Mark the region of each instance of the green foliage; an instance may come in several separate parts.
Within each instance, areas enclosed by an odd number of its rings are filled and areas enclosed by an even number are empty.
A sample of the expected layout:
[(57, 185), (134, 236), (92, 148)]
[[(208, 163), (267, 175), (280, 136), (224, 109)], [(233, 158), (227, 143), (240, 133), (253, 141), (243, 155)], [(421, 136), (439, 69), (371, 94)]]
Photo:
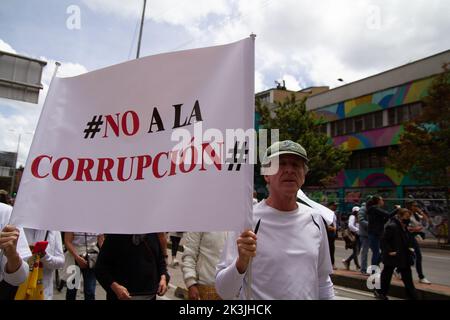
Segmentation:
[(294, 95), (282, 102), (277, 104), (276, 108), (271, 112), (267, 106), (257, 101), (256, 106), (256, 110), (261, 116), (261, 127), (268, 129), (279, 129), (280, 140), (284, 140), (288, 139), (300, 143), (306, 150), (310, 161), (308, 164), (310, 170), (307, 177), (305, 185), (310, 186), (323, 186), (333, 181), (334, 177), (344, 168), (350, 154), (350, 152), (344, 150), (340, 147), (335, 147), (326, 135), (318, 132), (317, 126), (321, 120), (314, 119), (312, 113), (306, 111), (305, 100), (297, 101)]
[(450, 161), (450, 88), (450, 77), (449, 64), (443, 66), (444, 71), (434, 79), (432, 84), (428, 91), (428, 96), (423, 100), (424, 104), (424, 108), (422, 114), (405, 125), (405, 129), (400, 139), (400, 144), (398, 150), (393, 150), (389, 153), (388, 164), (391, 167), (402, 173), (410, 173), (412, 177), (420, 181), (439, 186), (449, 187)]

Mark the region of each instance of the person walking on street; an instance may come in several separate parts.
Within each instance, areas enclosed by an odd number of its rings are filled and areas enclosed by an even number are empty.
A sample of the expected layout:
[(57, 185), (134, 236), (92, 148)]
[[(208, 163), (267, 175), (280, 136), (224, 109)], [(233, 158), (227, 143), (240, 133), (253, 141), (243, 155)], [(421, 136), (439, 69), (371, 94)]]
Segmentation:
[[(363, 275), (368, 275), (367, 271), (367, 267), (368, 263), (367, 264), (369, 246), (368, 229), (368, 222), (366, 202), (363, 202), (358, 212), (359, 233), (360, 249), (360, 254), (361, 268), (360, 270)], [(368, 202), (371, 198), (371, 195), (367, 198)]]
[(368, 231), (369, 245), (372, 252), (372, 257), (371, 264), (378, 266), (381, 261), (380, 246), (380, 241), (383, 231), (385, 223), (388, 221), (392, 214), (381, 208), (384, 206), (384, 199), (380, 196), (373, 196), (367, 204), (368, 224)]
[(393, 273), (396, 267), (400, 273), (408, 299), (417, 300), (417, 294), (413, 283), (411, 267), (414, 263), (414, 251), (413, 247), (412, 236), (408, 230), (407, 227), (410, 222), (411, 213), (408, 209), (400, 208), (397, 213), (385, 226), (383, 235), (381, 239), (382, 255), (383, 269), (381, 273), (381, 289), (374, 291), (375, 297), (381, 300), (387, 300), (387, 298)]
[(419, 241), (423, 241), (425, 237), (425, 233), (423, 231), (424, 228), (422, 222), (428, 220), (428, 216), (421, 210), (416, 201), (412, 200), (406, 202), (406, 208), (410, 210), (412, 214), (411, 217), (411, 222), (408, 227), (408, 229), (411, 233), (413, 237), (413, 246), (415, 254), (415, 265), (417, 273), (419, 278), (419, 282), (425, 284), (432, 284), (425, 276), (423, 272), (422, 259), (422, 255), (420, 246)]
[(355, 237), (354, 243), (352, 249), (352, 253), (348, 258), (343, 260), (343, 263), (346, 269), (346, 270), (350, 270), (350, 264), (353, 259), (355, 264), (355, 265), (358, 270), (361, 268), (359, 264), (358, 258), (360, 246), (359, 239), (359, 232), (358, 213), (360, 209), (357, 205), (352, 208), (352, 213), (349, 218), (348, 225), (348, 227), (350, 231)]

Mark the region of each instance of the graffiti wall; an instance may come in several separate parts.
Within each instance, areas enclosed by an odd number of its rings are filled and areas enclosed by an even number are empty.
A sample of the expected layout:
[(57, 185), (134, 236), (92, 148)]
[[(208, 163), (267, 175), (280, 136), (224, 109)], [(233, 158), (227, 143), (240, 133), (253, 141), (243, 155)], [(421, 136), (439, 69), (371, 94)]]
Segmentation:
[(337, 189), (333, 190), (333, 189), (322, 190), (306, 189), (302, 189), (309, 198), (315, 201), (324, 205), (325, 205), (330, 202), (334, 202), (339, 203), (340, 199), (339, 198), (339, 190)]
[(427, 89), (431, 84), (433, 77), (411, 82), (398, 87), (388, 89), (364, 96), (358, 98), (352, 99), (315, 110), (316, 115), (330, 121), (338, 120), (381, 110), (413, 102), (420, 100), (427, 95)]
[(363, 133), (358, 133), (344, 136), (340, 136), (332, 138), (334, 146), (342, 145), (344, 149), (352, 151), (357, 150), (393, 145), (399, 143), (400, 135), (404, 132), (403, 125), (394, 126), (367, 131)]
[(369, 168), (371, 169), (349, 170), (342, 171), (337, 175), (336, 179), (339, 186), (347, 188), (368, 187), (392, 187), (406, 185), (417, 185), (421, 183), (413, 179), (408, 175), (401, 174), (389, 168)]
[(449, 191), (445, 189), (431, 188), (410, 187), (408, 188), (404, 188), (404, 196), (408, 199), (413, 199), (417, 201), (421, 209), (429, 216), (429, 220), (423, 223), (426, 231), (427, 236), (430, 236), (438, 238), (447, 238), (448, 234), (448, 227), (447, 223), (448, 219), (448, 211), (449, 209), (446, 197)]

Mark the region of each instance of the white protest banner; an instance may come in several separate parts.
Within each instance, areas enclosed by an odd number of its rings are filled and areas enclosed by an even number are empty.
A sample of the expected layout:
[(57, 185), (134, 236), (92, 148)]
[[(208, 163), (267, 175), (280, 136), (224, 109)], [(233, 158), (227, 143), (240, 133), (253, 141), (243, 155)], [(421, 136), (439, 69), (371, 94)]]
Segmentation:
[(22, 179), (11, 222), (26, 227), (49, 230), (117, 233), (141, 233), (167, 231), (201, 231), (242, 230), (252, 210), (253, 168), (246, 159), (249, 155), (249, 144), (239, 139), (234, 140), (228, 131), (253, 129), (254, 109), (254, 38), (248, 38), (232, 44), (150, 56), (70, 78), (53, 78), (34, 138)]

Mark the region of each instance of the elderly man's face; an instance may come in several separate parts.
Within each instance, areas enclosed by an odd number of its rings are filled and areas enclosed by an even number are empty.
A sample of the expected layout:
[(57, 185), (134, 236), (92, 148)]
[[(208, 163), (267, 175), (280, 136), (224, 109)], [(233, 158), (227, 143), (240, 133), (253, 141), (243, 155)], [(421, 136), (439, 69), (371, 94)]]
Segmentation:
[(296, 195), (298, 191), (305, 182), (305, 163), (303, 159), (297, 156), (290, 154), (286, 154), (279, 157), (279, 168), (277, 174), (264, 176), (266, 182), (269, 186), (269, 191), (272, 193), (277, 193), (289, 195)]

